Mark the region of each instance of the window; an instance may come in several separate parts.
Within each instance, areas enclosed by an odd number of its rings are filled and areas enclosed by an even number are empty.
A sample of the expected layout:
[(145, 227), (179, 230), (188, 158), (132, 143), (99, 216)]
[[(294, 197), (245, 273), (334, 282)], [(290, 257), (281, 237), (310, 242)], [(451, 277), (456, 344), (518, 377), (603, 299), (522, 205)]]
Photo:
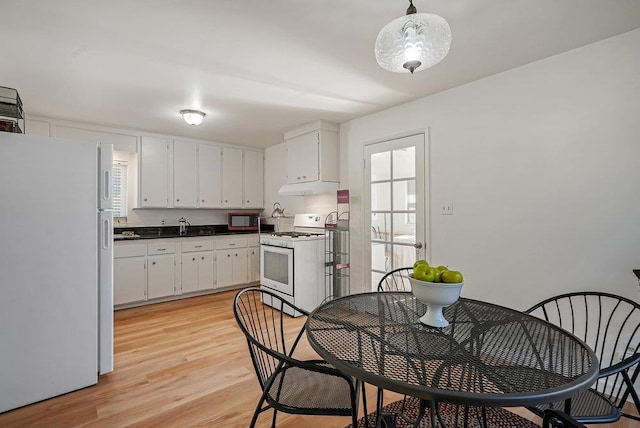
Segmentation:
[(112, 183), (114, 218), (127, 218), (127, 161), (114, 161), (112, 171), (113, 178)]

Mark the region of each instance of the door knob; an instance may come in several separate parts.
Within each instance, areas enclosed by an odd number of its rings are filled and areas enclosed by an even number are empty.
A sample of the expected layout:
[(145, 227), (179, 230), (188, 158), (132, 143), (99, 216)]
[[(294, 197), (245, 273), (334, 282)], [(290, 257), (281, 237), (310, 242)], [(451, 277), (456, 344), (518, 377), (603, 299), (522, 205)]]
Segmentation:
[(421, 242), (418, 242), (414, 244), (414, 247), (417, 249), (421, 249), (423, 246)]

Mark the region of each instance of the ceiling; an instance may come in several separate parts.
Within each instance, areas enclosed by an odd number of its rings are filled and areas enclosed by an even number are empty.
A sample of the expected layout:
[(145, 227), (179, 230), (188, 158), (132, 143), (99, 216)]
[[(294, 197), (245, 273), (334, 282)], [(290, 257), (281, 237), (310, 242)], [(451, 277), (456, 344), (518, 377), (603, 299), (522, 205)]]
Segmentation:
[[(640, 27), (640, 0), (413, 0), (419, 12), (435, 13), (447, 19), (453, 32), (450, 54), (436, 67), (412, 75), (390, 73), (378, 67), (372, 50), (379, 30), (390, 21), (404, 14), (409, 2), (402, 0), (178, 0), (55, 0), (0, 0), (0, 42), (2, 57), (0, 64), (0, 85), (19, 89), (27, 115), (43, 116), (255, 147), (267, 147), (283, 141), (283, 133), (306, 123), (321, 119), (339, 123), (475, 80)], [(182, 109), (199, 109), (207, 113), (204, 123), (197, 127), (186, 125), (178, 113)]]

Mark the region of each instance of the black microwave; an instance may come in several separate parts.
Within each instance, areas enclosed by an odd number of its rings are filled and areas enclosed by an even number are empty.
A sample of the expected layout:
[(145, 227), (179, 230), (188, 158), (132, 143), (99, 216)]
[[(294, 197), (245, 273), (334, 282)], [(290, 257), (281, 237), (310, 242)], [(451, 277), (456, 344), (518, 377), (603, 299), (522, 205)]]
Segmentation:
[(259, 222), (260, 212), (228, 212), (228, 230), (243, 231), (255, 231), (259, 230)]

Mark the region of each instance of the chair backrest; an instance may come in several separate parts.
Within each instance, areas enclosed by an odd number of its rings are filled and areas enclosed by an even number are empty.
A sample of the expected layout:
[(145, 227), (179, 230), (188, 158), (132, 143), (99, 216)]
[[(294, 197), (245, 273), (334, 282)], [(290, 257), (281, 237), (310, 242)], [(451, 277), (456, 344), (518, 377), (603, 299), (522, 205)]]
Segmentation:
[(413, 274), (413, 267), (401, 267), (403, 268), (398, 268), (386, 273), (379, 281), (377, 291), (411, 291), (411, 285), (408, 276)]
[[(640, 305), (632, 300), (612, 294), (600, 292), (576, 292), (553, 297), (536, 304), (525, 312), (548, 321), (570, 332), (581, 339), (593, 349), (599, 360), (601, 371), (610, 367), (625, 359), (631, 359), (633, 355), (638, 353), (640, 344)], [(609, 396), (618, 404), (626, 389), (622, 381), (620, 373), (616, 373), (599, 380), (593, 388)], [(630, 372), (639, 369), (637, 365)]]
[[(250, 354), (260, 385), (264, 389), (271, 376), (286, 362), (294, 361), (291, 356), (304, 330), (300, 329), (293, 332), (285, 326), (286, 311), (292, 313), (293, 310), (308, 315), (305, 311), (290, 304), (274, 294), (261, 288), (247, 288), (237, 293), (234, 300), (234, 315), (239, 326), (247, 340)], [(267, 301), (270, 305), (262, 303)]]

